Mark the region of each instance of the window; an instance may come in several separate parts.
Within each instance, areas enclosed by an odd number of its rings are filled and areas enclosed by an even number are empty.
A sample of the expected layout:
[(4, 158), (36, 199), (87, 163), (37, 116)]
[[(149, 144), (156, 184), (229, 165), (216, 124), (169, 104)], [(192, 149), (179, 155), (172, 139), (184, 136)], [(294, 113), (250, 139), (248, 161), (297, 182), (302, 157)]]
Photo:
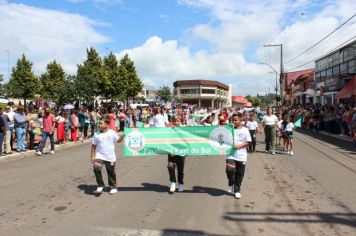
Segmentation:
[(180, 89), (180, 94), (198, 94), (199, 89)]
[(352, 60), (348, 62), (348, 73), (353, 74), (356, 72), (355, 68), (356, 70), (355, 64), (356, 60)]
[(339, 76), (340, 72), (340, 70), (339, 66), (334, 66), (332, 69), (332, 75), (333, 77), (338, 76)]
[(347, 63), (344, 63), (340, 65), (340, 74), (346, 74), (347, 72)]
[(321, 82), (321, 73), (319, 72), (320, 73), (316, 73), (316, 80), (317, 82)]
[(202, 94), (215, 94), (215, 89), (202, 89)]
[(326, 76), (327, 78), (331, 78), (332, 76), (332, 68), (328, 69), (326, 72)]

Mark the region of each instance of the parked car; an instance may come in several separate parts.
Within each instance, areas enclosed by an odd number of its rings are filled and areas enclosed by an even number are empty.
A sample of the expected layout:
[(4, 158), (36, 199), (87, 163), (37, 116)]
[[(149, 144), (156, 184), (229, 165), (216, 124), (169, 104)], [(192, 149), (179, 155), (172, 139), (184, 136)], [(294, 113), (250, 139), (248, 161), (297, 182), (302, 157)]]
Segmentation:
[(0, 96), (0, 104), (8, 104), (9, 101), (6, 96)]

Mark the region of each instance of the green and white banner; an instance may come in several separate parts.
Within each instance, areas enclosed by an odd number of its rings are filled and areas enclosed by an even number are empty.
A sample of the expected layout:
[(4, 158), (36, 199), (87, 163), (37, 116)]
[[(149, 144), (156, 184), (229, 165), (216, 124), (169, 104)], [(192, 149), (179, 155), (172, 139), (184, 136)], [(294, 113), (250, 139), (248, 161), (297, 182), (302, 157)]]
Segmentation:
[(124, 155), (125, 157), (134, 156), (141, 156), (164, 155), (170, 153), (174, 155), (186, 155), (190, 156), (205, 155), (225, 155), (233, 151), (232, 147), (233, 143), (233, 126), (190, 126), (192, 127), (158, 128), (125, 128)]

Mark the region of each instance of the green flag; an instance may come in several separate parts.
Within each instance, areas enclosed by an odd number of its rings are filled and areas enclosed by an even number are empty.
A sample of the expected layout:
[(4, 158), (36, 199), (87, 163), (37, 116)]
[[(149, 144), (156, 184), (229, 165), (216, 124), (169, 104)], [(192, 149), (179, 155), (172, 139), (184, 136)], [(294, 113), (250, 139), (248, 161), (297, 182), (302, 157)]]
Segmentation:
[(294, 122), (294, 126), (297, 127), (301, 127), (301, 118), (298, 119), (298, 120)]

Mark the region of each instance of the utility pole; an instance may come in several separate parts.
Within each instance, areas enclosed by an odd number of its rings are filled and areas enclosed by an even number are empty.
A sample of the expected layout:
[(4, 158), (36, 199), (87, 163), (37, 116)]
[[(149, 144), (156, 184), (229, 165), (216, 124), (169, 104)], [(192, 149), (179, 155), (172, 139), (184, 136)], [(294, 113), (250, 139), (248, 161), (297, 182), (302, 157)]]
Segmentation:
[(269, 44), (267, 45), (262, 45), (265, 47), (280, 47), (280, 74), (279, 72), (280, 80), (280, 93), (281, 103), (283, 104), (284, 101), (283, 96), (284, 83), (283, 76), (284, 78), (284, 74), (283, 69), (284, 71), (283, 64), (283, 45), (281, 44)]

